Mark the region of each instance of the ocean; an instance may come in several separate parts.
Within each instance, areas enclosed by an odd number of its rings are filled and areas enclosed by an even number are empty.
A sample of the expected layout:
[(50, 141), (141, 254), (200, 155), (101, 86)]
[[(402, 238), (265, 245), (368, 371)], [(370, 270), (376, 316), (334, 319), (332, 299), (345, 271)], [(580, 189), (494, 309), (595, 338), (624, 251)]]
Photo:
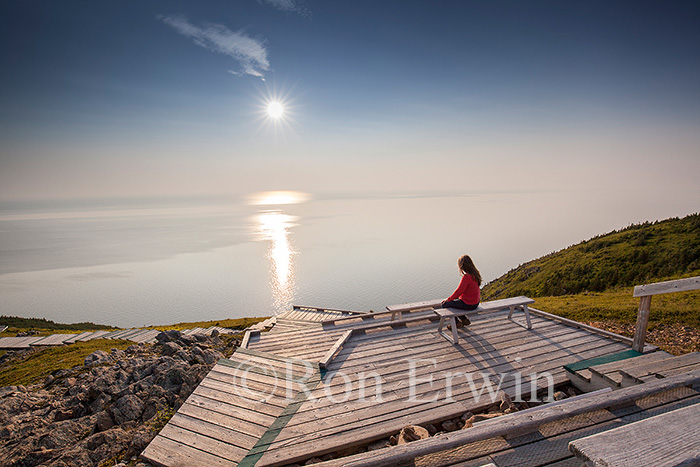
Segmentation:
[(268, 193), (232, 198), (190, 198), (139, 200), (99, 200), (5, 203), (0, 204), (0, 315), (39, 317), (66, 323), (85, 321), (127, 327), (256, 316), (270, 316), (300, 305), (356, 310), (382, 310), (386, 305), (447, 297), (460, 281), (456, 258), (469, 253), (487, 283), (520, 264), (591, 237), (638, 222), (695, 213), (691, 202), (643, 201), (637, 198), (578, 192), (498, 191), (489, 192), (320, 195), (295, 192)]

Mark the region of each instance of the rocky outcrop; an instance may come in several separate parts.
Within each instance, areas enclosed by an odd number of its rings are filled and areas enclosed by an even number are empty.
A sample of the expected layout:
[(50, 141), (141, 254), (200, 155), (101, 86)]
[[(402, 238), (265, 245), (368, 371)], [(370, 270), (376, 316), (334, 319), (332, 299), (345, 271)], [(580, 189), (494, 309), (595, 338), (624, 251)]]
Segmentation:
[(182, 335), (177, 331), (159, 333), (156, 345), (140, 344), (134, 345), (123, 351), (114, 349), (110, 352), (97, 351), (86, 357), (84, 365), (55, 372), (45, 380), (44, 384), (30, 387), (14, 386), (0, 388), (0, 458), (6, 466), (35, 466), (113, 465), (122, 460), (126, 461), (137, 457), (168, 419), (196, 387), (217, 360), (230, 353), (240, 342), (236, 339), (220, 339), (216, 331), (212, 336), (196, 335)]

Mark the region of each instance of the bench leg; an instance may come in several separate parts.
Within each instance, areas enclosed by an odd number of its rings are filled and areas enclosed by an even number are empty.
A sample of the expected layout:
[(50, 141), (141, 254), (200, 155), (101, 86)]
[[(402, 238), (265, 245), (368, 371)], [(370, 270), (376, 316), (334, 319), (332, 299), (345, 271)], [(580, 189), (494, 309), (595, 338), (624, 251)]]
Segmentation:
[(527, 329), (532, 329), (531, 321), (530, 316), (529, 309), (527, 304), (526, 304), (524, 305), (523, 306), (523, 310), (525, 314), (527, 326)]
[[(457, 344), (459, 340), (457, 332), (456, 321), (456, 317), (449, 317), (450, 323), (452, 330), (452, 343)], [(445, 322), (445, 317), (441, 317), (440, 320), (439, 325), (437, 330), (438, 334), (442, 334), (444, 336), (449, 340), (449, 337), (442, 332)]]
[[(522, 308), (524, 312), (526, 320), (527, 328), (527, 330), (532, 329), (530, 317), (529, 310), (527, 305), (522, 305)], [(516, 307), (511, 305), (510, 310), (508, 315), (508, 319), (511, 319)]]
[(457, 344), (459, 340), (457, 332), (456, 319), (456, 317), (452, 316), (451, 318), (450, 316), (450, 321), (452, 329), (453, 343)]

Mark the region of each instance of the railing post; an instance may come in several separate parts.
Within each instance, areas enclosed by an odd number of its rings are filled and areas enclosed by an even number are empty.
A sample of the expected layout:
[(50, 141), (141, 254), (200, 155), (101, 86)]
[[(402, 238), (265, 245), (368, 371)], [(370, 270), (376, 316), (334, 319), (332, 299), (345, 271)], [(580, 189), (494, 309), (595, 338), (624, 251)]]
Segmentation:
[(647, 295), (640, 298), (640, 302), (633, 343), (632, 346), (633, 350), (643, 353), (647, 328), (649, 320), (652, 295)]

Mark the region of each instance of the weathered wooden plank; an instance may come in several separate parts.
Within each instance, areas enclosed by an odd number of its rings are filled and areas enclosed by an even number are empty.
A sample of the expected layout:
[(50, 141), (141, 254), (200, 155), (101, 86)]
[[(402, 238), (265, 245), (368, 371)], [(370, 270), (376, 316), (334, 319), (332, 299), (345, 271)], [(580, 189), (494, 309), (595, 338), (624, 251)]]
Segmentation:
[[(508, 361), (508, 356), (522, 351), (531, 353), (536, 350), (545, 348), (549, 351), (551, 347), (563, 342), (578, 343), (580, 339), (595, 340), (602, 343), (606, 341), (596, 336), (572, 332), (566, 332), (566, 328), (562, 330), (555, 330), (545, 336), (526, 336), (528, 340), (520, 340), (516, 333), (508, 334), (491, 341), (465, 339), (460, 350), (442, 340), (434, 340), (428, 344), (418, 341), (397, 343), (398, 350), (389, 347), (383, 354), (384, 359), (380, 361), (371, 361), (378, 354), (368, 354), (370, 358), (366, 360), (361, 348), (351, 353), (346, 353), (344, 348), (329, 366), (329, 370), (343, 369), (343, 371), (352, 371), (372, 363), (371, 368), (378, 369), (393, 365), (396, 360), (404, 360), (413, 354), (422, 358), (435, 358), (439, 360), (447, 358), (453, 360), (472, 362), (476, 363), (485, 359), (500, 359), (501, 364)], [(508, 346), (508, 336), (512, 336), (514, 340), (513, 346)], [(421, 353), (410, 353), (417, 350)]]
[[(417, 365), (414, 374), (417, 379), (422, 379), (434, 374), (444, 373), (453, 371), (472, 372), (478, 372), (485, 371), (492, 374), (522, 371), (548, 371), (554, 369), (559, 370), (571, 351), (575, 351), (578, 359), (582, 355), (587, 355), (590, 348), (596, 354), (613, 351), (620, 348), (622, 344), (608, 343), (606, 348), (598, 341), (591, 341), (587, 338), (568, 340), (569, 350), (558, 349), (554, 352), (551, 347), (535, 347), (513, 353), (511, 357), (507, 355), (495, 357), (495, 360), (487, 361), (480, 359), (479, 355), (469, 356), (465, 362), (463, 356), (446, 353), (432, 355), (422, 353), (421, 358), (431, 358), (431, 363)], [(374, 371), (381, 375), (384, 382), (384, 390), (396, 390), (406, 386), (406, 381), (408, 374), (408, 360), (404, 359), (398, 361), (383, 363), (364, 368), (352, 368), (356, 371)], [(366, 387), (370, 390), (374, 388), (374, 380), (370, 378)], [(545, 365), (544, 370), (533, 365)], [(340, 391), (344, 390), (341, 385)], [(419, 384), (417, 390), (421, 389)], [(335, 394), (335, 390), (330, 391)]]
[(151, 462), (157, 466), (180, 467), (233, 467), (237, 464), (232, 461), (213, 455), (209, 453), (159, 435), (150, 443), (141, 455), (144, 460)]
[[(254, 380), (249, 373), (244, 380), (237, 379), (232, 382), (231, 379), (223, 381), (214, 377), (208, 377), (200, 383), (201, 386), (210, 389), (235, 394), (241, 400), (237, 403), (253, 409), (253, 403), (266, 403), (261, 407), (255, 406), (256, 409), (264, 412), (274, 413), (275, 408), (281, 410), (288, 404), (286, 387), (287, 385), (281, 379), (270, 383)], [(273, 407), (267, 409), (267, 405)]]
[(700, 385), (700, 370), (692, 374), (684, 375), (607, 393), (587, 399), (575, 401), (568, 405), (560, 406), (550, 411), (545, 405), (541, 411), (522, 414), (515, 413), (507, 417), (499, 417), (490, 423), (432, 438), (390, 448), (352, 456), (334, 461), (327, 462), (324, 467), (344, 466), (349, 467), (372, 466), (378, 467), (395, 465), (401, 462), (408, 462), (418, 456), (455, 448), (466, 444), (506, 435), (515, 436), (536, 431), (541, 425), (597, 410), (629, 405), (641, 398), (680, 387)]
[(194, 433), (220, 441), (240, 449), (235, 451), (242, 458), (256, 443), (259, 438), (247, 433), (232, 429), (228, 427), (214, 423), (211, 421), (194, 417), (178, 412), (170, 420), (168, 424)]
[(87, 341), (99, 338), (105, 338), (103, 337), (111, 333), (108, 331), (100, 330), (102, 331), (96, 331), (82, 338), (78, 339), (78, 341)]
[(669, 358), (673, 358), (673, 355), (663, 351), (658, 351), (627, 359), (596, 365), (589, 367), (589, 370), (602, 378), (604, 378), (607, 373), (616, 372), (622, 369), (628, 368), (639, 365), (655, 362), (659, 362)]
[(622, 384), (624, 385), (631, 382), (633, 384), (641, 382), (645, 377), (655, 375), (659, 373), (700, 363), (700, 353), (694, 352), (679, 356), (668, 358), (661, 361), (648, 362), (619, 370), (622, 375)]
[(196, 394), (227, 403), (234, 406), (241, 407), (263, 414), (275, 417), (288, 403), (281, 394), (271, 394), (275, 388), (271, 387), (259, 389), (252, 384), (247, 388), (234, 387), (230, 385), (222, 385), (210, 379), (201, 383), (196, 390)]
[[(513, 438), (509, 438), (507, 442), (500, 437), (489, 440), (469, 444), (449, 450), (427, 455), (416, 459), (415, 466), (464, 465), (456, 462), (468, 460), (488, 455), (492, 455), (504, 465), (538, 466), (546, 463), (547, 467), (554, 466), (570, 466), (572, 458), (576, 463), (576, 467), (580, 467), (581, 461), (573, 456), (568, 449), (568, 441), (583, 436), (583, 429), (621, 418), (625, 421), (630, 417), (650, 417), (661, 411), (666, 411), (690, 405), (700, 400), (697, 392), (685, 389), (674, 390), (638, 400), (635, 404), (613, 412), (603, 409), (540, 425), (539, 431)], [(548, 411), (556, 404), (568, 404), (575, 398), (547, 404)], [(519, 449), (530, 446), (530, 453)], [(542, 406), (527, 410), (534, 411), (542, 410)], [(519, 411), (520, 417), (527, 411)]]
[(4, 337), (0, 338), (0, 348), (5, 349), (14, 349), (29, 348), (31, 344), (40, 340), (46, 336), (34, 336), (32, 337)]
[(159, 436), (167, 438), (180, 443), (209, 453), (216, 456), (233, 462), (237, 462), (245, 456), (248, 451), (223, 441), (205, 436), (202, 436), (195, 432), (178, 427), (172, 424), (168, 424), (160, 431)]
[[(366, 385), (367, 403), (357, 403), (357, 394), (350, 400), (341, 404), (336, 404), (329, 398), (324, 396), (324, 389), (319, 389), (311, 394), (319, 401), (309, 405), (308, 409), (303, 406), (288, 426), (293, 426), (305, 423), (315, 423), (315, 430), (319, 429), (324, 422), (316, 422), (318, 413), (322, 410), (323, 417), (337, 421), (343, 416), (358, 420), (366, 420), (379, 414), (388, 413), (398, 410), (411, 412), (420, 411), (419, 407), (434, 396), (439, 400), (445, 400), (445, 375), (448, 370), (459, 370), (470, 372), (470, 369), (457, 367), (437, 371), (445, 372), (442, 376), (435, 371), (433, 380), (427, 380), (432, 374), (422, 375), (416, 378), (417, 382), (414, 386), (413, 392), (417, 401), (413, 403), (407, 402), (412, 391), (404, 378), (383, 384), (382, 393), (391, 395), (388, 403), (374, 404), (372, 399), (375, 392), (375, 382), (371, 377)], [(456, 379), (452, 388), (452, 397), (464, 404), (464, 411), (487, 406), (492, 403), (489, 397), (489, 392), (485, 390), (481, 400), (474, 401), (475, 396), (468, 385), (462, 383), (464, 379)], [(515, 395), (516, 380), (506, 377), (500, 389)], [(532, 366), (531, 371), (539, 373), (549, 370), (555, 377), (555, 372), (550, 365), (544, 364), (540, 366)], [(478, 368), (473, 376), (476, 390), (480, 390), (483, 380)], [(528, 373), (522, 376), (523, 384), (522, 388), (524, 392), (530, 392)], [(565, 380), (562, 369), (557, 365), (558, 382)], [(491, 386), (495, 390), (497, 382)], [(391, 400), (401, 400), (395, 404)], [(598, 351), (597, 345), (593, 351)]]
[(84, 331), (84, 332), (77, 334), (75, 334), (70, 338), (63, 342), (67, 343), (65, 344), (72, 343), (73, 343), (80, 339), (84, 338), (93, 333), (92, 331)]
[(292, 309), (309, 310), (327, 312), (334, 312), (342, 314), (368, 314), (373, 312), (352, 310), (336, 309), (332, 308), (312, 307), (302, 306), (298, 305), (294, 305)]
[(213, 423), (230, 429), (236, 431), (250, 435), (258, 438), (266, 431), (267, 427), (255, 424), (245, 419), (238, 418), (224, 413), (214, 411), (207, 408), (196, 406), (192, 404), (185, 403), (178, 410), (178, 414), (186, 415)]
[[(404, 406), (403, 410), (394, 414), (390, 414), (389, 418), (393, 418), (396, 416), (401, 415), (409, 417), (415, 423), (431, 423), (439, 420), (428, 418), (431, 416), (429, 411), (425, 412), (429, 405), (420, 406), (420, 404), (416, 404), (410, 410), (406, 410), (407, 407)], [(455, 411), (446, 416), (443, 412), (443, 419), (461, 415), (467, 406), (463, 406), (461, 410)], [(361, 416), (357, 417), (365, 420), (360, 422), (360, 426), (373, 426), (366, 421), (368, 420)], [(385, 408), (382, 403), (373, 413), (375, 414), (383, 412)], [(346, 430), (351, 427), (346, 423), (342, 423), (338, 420), (340, 426), (343, 426)], [(491, 402), (487, 401), (487, 404), (481, 403), (481, 406), (487, 405)], [(318, 431), (320, 427), (315, 426), (314, 430)], [(329, 434), (324, 431), (322, 435), (326, 436)], [(559, 382), (564, 379), (562, 374)], [(351, 418), (349, 423), (354, 423)], [(505, 388), (507, 393), (509, 388)], [(373, 430), (377, 430), (376, 425)], [(474, 409), (473, 406), (468, 408)], [(328, 412), (324, 411), (325, 415)], [(294, 423), (295, 419), (291, 422)], [(375, 420), (379, 420), (376, 417)]]
[(248, 363), (252, 365), (263, 365), (284, 370), (291, 367), (295, 371), (302, 371), (310, 366), (315, 366), (315, 364), (307, 360), (291, 358), (272, 354), (253, 353), (257, 351), (250, 349), (238, 349), (232, 356), (227, 359), (220, 360), (218, 364), (222, 366), (237, 367), (239, 363)]
[(243, 418), (260, 425), (270, 425), (278, 415), (278, 411), (268, 411), (269, 413), (258, 411), (256, 407), (251, 407), (241, 404), (240, 399), (230, 394), (220, 392), (201, 385), (188, 397), (188, 403), (220, 412), (239, 418)]
[(335, 344), (332, 346), (319, 362), (320, 365), (325, 368), (330, 362), (337, 351), (349, 340), (353, 333), (353, 330), (348, 330), (339, 337)]
[(571, 441), (570, 449), (577, 457), (594, 465), (607, 466), (611, 465), (636, 467), (641, 463), (660, 467), (669, 466), (700, 464), (700, 426), (697, 422), (700, 418), (700, 403), (691, 406), (616, 428), (606, 432)]
[(695, 290), (700, 289), (700, 277), (693, 277), (691, 278), (681, 279), (661, 282), (637, 286), (634, 288), (633, 297), (641, 297), (676, 292)]
[(150, 342), (155, 341), (155, 337), (162, 331), (156, 330), (149, 330), (149, 331), (142, 334), (138, 336), (132, 337), (131, 340), (137, 343), (146, 343)]
[(324, 340), (336, 339), (346, 330), (342, 329), (325, 330), (319, 329), (310, 330), (305, 328), (300, 330), (285, 332), (283, 336), (279, 335), (275, 335), (268, 333), (261, 337), (260, 342), (256, 343), (254, 349), (258, 349), (265, 352), (267, 347), (285, 349), (285, 343), (290, 347), (301, 346), (309, 344), (317, 344), (319, 339)]
[(646, 334), (649, 320), (652, 295), (641, 296), (638, 312), (637, 320), (635, 326), (635, 331), (632, 346), (632, 348), (640, 353), (644, 347)]
[[(426, 325), (406, 328), (379, 334), (353, 334), (352, 345), (342, 348), (336, 358), (340, 357), (354, 351), (360, 345), (363, 352), (378, 351), (384, 353), (383, 348), (389, 343), (396, 344), (405, 342), (418, 343), (422, 346), (448, 348), (441, 339), (436, 339), (436, 326), (434, 322)], [(459, 331), (462, 338), (470, 342), (480, 342), (486, 345), (494, 345), (501, 342), (510, 341), (517, 337), (532, 337), (520, 326), (505, 327), (501, 324), (492, 326), (491, 322), (482, 323), (474, 322), (469, 327)], [(552, 332), (579, 331), (550, 321), (544, 321), (538, 325), (536, 336), (540, 338), (546, 338)]]
[[(633, 339), (607, 331), (600, 329), (555, 315), (530, 307), (529, 309), (532, 314), (536, 314), (550, 319), (558, 321), (566, 325), (586, 330), (627, 343), (632, 346)], [(643, 350), (634, 349), (641, 352), (648, 352), (657, 350), (656, 346), (645, 345)]]
[(32, 346), (54, 346), (63, 345), (65, 341), (74, 337), (74, 334), (51, 334), (53, 335), (46, 336), (39, 340), (35, 341), (30, 344)]

